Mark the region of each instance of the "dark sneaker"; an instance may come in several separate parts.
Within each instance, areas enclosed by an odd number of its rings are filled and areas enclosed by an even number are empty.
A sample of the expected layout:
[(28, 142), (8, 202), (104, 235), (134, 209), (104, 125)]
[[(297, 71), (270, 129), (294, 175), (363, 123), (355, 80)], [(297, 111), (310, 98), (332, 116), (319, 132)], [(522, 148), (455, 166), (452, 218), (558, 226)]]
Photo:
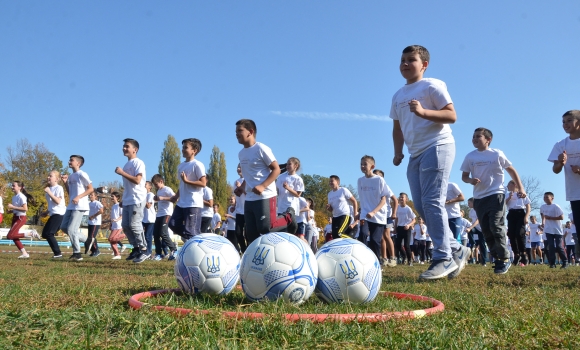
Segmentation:
[(137, 263), (141, 263), (149, 258), (152, 255), (145, 253), (141, 253), (137, 258), (133, 259), (133, 262), (139, 264)]
[(461, 246), (461, 248), (452, 254), (452, 257), (458, 267), (458, 268), (447, 276), (451, 279), (457, 277), (465, 267), (469, 258), (471, 254), (471, 249), (467, 247), (463, 246)]
[(291, 221), (287, 226), (287, 232), (293, 234), (295, 234), (297, 231), (297, 225), (295, 217), (295, 212), (294, 208), (290, 207), (285, 211), (284, 215), (285, 214), (290, 215)]
[(568, 263), (566, 262), (564, 262), (561, 267), (561, 269), (565, 269), (569, 267)]
[(507, 273), (510, 267), (511, 267), (511, 263), (509, 259), (508, 260), (507, 262), (500, 261), (496, 261), (494, 272), (496, 274), (503, 274)]
[(458, 267), (454, 260), (450, 259), (451, 260), (434, 260), (426, 271), (422, 273), (418, 278), (422, 279), (430, 280), (439, 279), (447, 276), (458, 268)]
[(94, 257), (98, 257), (101, 253), (98, 251), (96, 252), (95, 252), (90, 256)]
[(76, 261), (82, 261), (83, 259), (81, 253), (73, 253), (73, 256), (71, 258)]
[(177, 250), (173, 251), (172, 251), (169, 256), (168, 261), (171, 261), (176, 259), (178, 252)]
[(138, 257), (139, 253), (136, 249), (133, 249), (129, 255), (126, 259), (128, 261), (130, 261)]

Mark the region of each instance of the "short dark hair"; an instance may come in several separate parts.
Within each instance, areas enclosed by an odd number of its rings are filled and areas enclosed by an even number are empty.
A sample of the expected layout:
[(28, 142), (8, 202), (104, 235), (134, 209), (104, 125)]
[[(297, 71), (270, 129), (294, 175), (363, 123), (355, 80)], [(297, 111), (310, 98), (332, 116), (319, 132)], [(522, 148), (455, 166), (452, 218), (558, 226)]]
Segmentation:
[(364, 155), (361, 159), (361, 161), (367, 160), (371, 161), (373, 165), (375, 164), (375, 160), (374, 157), (373, 157), (369, 155)]
[(402, 53), (411, 53), (416, 52), (420, 57), (423, 62), (429, 62), (430, 60), (430, 55), (428, 50), (424, 47), (420, 45), (410, 45), (412, 46), (407, 46), (403, 51)]
[(565, 117), (570, 116), (577, 120), (580, 120), (580, 110), (570, 110), (566, 112), (562, 117)]
[(164, 182), (164, 181), (163, 177), (160, 174), (156, 174), (152, 177), (151, 182), (154, 183)]
[(241, 119), (236, 122), (236, 126), (241, 126), (247, 130), (253, 130), (254, 132), (254, 136), (258, 135), (257, 134), (257, 127), (254, 121), (250, 119)]
[(384, 171), (383, 171), (379, 169), (375, 169), (373, 172), (374, 174), (382, 176), (384, 179)]
[(131, 138), (127, 138), (123, 140), (124, 143), (128, 143), (135, 147), (135, 148), (139, 149), (139, 144), (137, 140)]
[(80, 163), (80, 165), (81, 167), (84, 163), (84, 157), (83, 157), (79, 155), (72, 155), (68, 158), (73, 158), (77, 159)]
[(544, 195), (548, 195), (554, 197), (554, 194), (551, 192), (545, 192)]
[(468, 200), (468, 202), (473, 202), (474, 200), (473, 196), (472, 198), (471, 196)]
[(408, 193), (402, 192), (401, 192), (399, 196), (403, 196), (404, 195), (408, 200), (409, 196), (406, 194)]
[(490, 140), (493, 139), (493, 133), (489, 129), (481, 127), (474, 129), (474, 133), (479, 132), (481, 132), (485, 138)]
[(190, 138), (182, 140), (182, 145), (187, 144), (189, 144), (195, 152), (196, 156), (201, 151), (202, 147), (201, 141), (199, 139), (195, 138)]
[(333, 179), (337, 180), (340, 184), (340, 180), (339, 176), (335, 175), (330, 175), (329, 179)]
[(115, 191), (111, 193), (111, 196), (113, 196), (117, 198), (118, 201), (121, 197), (120, 193), (116, 191)]

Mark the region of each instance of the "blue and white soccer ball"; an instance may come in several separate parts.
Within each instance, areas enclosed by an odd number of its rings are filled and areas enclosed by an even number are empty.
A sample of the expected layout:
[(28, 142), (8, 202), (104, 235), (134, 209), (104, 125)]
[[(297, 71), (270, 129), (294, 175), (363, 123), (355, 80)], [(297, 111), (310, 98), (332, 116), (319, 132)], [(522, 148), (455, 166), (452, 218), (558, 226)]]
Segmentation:
[(239, 254), (231, 242), (224, 237), (211, 233), (205, 233), (196, 236), (188, 240), (179, 251), (174, 269), (175, 276), (180, 287), (187, 294), (202, 293), (224, 295), (230, 292), (237, 284), (239, 278), (240, 258)]
[(382, 278), (381, 267), (375, 254), (365, 244), (353, 239), (336, 239), (327, 243), (320, 248), (316, 255), (319, 270), (318, 281), (315, 293), (318, 297), (327, 302), (340, 302), (347, 301), (353, 303), (365, 303), (373, 301), (380, 290)]
[(313, 293), (317, 283), (318, 269), (314, 254), (309, 246), (294, 235), (280, 232), (263, 235), (250, 244), (243, 256), (240, 271), (242, 288), (247, 297), (252, 301), (271, 300), (276, 300), (281, 297), (292, 304), (299, 304), (307, 300)]

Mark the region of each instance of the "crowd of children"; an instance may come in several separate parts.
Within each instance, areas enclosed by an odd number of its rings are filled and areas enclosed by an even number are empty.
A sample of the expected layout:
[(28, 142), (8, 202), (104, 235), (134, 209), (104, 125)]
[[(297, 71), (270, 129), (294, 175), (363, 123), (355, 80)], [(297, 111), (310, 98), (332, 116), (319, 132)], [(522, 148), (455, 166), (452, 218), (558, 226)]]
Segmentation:
[[(366, 243), (383, 265), (394, 266), (398, 263), (430, 263), (428, 268), (419, 277), (426, 280), (457, 277), (468, 262), (494, 263), (494, 273), (505, 274), (511, 266), (543, 262), (547, 254), (549, 266), (555, 268), (558, 258), (563, 269), (574, 261), (577, 238), (574, 222), (580, 219), (580, 110), (570, 110), (563, 115), (563, 129), (569, 136), (556, 144), (548, 157), (554, 173), (565, 172), (566, 196), (572, 207), (571, 221), (562, 226), (564, 212), (553, 200), (553, 193), (545, 192), (540, 223), (531, 214), (531, 204), (517, 171), (501, 150), (490, 147), (493, 137), (491, 130), (481, 127), (476, 128), (471, 139), (475, 149), (466, 155), (461, 165), (462, 180), (473, 186), (473, 197), (468, 199), (469, 213), (463, 213), (458, 205), (466, 199), (456, 184), (448, 182), (455, 155), (455, 141), (450, 127), (457, 119), (452, 100), (443, 81), (423, 76), (430, 62), (429, 50), (416, 44), (403, 49), (399, 69), (407, 83), (393, 95), (390, 113), (393, 123), (394, 165), (399, 166), (404, 158), (403, 145), (407, 146), (409, 157), (407, 172), (410, 194), (401, 193), (396, 197), (370, 154), (361, 157), (360, 168), (363, 176), (358, 179), (357, 188), (360, 204), (348, 189), (340, 186), (340, 176), (330, 175), (327, 208), (330, 215), (328, 226), (321, 230), (315, 224), (312, 198), (304, 198), (305, 184), (297, 173), (301, 166), (299, 158), (291, 157), (281, 166), (270, 148), (257, 140), (257, 127), (254, 121), (245, 118), (236, 122), (236, 139), (243, 146), (239, 153), (238, 176), (223, 222), (207, 181), (205, 166), (195, 158), (202, 148), (201, 140), (190, 138), (182, 141), (183, 162), (178, 166), (179, 187), (175, 193), (158, 173), (147, 181), (145, 164), (137, 156), (140, 144), (134, 139), (124, 139), (123, 152), (128, 162), (114, 171), (122, 177), (124, 193), (112, 192), (110, 243), (116, 260), (121, 258), (117, 246), (126, 237), (134, 248), (127, 259), (139, 264), (147, 259), (175, 258), (177, 248), (169, 236), (169, 228), (185, 241), (205, 231), (224, 234), (241, 254), (260, 234), (283, 231), (295, 234), (317, 250), (319, 231), (324, 232), (325, 241), (341, 238), (356, 238)], [(97, 200), (89, 176), (81, 169), (85, 158), (73, 154), (69, 160), (72, 175), (49, 174), (45, 191), (49, 207), (45, 214), (50, 216), (41, 236), (49, 241), (55, 258), (63, 257), (54, 237), (59, 228), (69, 236), (73, 251), (72, 259), (81, 260), (80, 242), (85, 242), (85, 254), (100, 255), (96, 239), (104, 208)], [(21, 258), (29, 258), (19, 239), (25, 237), (18, 231), (26, 221), (27, 203), (34, 200), (26, 191), (22, 182), (13, 180), (12, 187), (15, 194), (8, 208), (14, 215), (8, 238), (13, 240), (22, 253)], [(89, 215), (89, 233), (85, 236), (79, 228), (84, 214)], [(504, 188), (504, 172), (510, 174), (511, 180)], [(64, 205), (64, 192), (69, 194), (69, 205)], [(407, 204), (411, 198), (418, 216)]]

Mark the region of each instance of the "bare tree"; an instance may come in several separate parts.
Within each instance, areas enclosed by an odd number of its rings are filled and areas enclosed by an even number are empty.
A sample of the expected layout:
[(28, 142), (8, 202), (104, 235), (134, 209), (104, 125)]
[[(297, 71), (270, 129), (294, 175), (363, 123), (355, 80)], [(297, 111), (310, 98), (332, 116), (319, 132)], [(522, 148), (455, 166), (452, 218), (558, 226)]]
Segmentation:
[(541, 187), (540, 181), (533, 176), (525, 176), (521, 178), (522, 185), (523, 185), (527, 195), (531, 202), (531, 206), (532, 212), (538, 211), (543, 203), (543, 197), (544, 191)]

